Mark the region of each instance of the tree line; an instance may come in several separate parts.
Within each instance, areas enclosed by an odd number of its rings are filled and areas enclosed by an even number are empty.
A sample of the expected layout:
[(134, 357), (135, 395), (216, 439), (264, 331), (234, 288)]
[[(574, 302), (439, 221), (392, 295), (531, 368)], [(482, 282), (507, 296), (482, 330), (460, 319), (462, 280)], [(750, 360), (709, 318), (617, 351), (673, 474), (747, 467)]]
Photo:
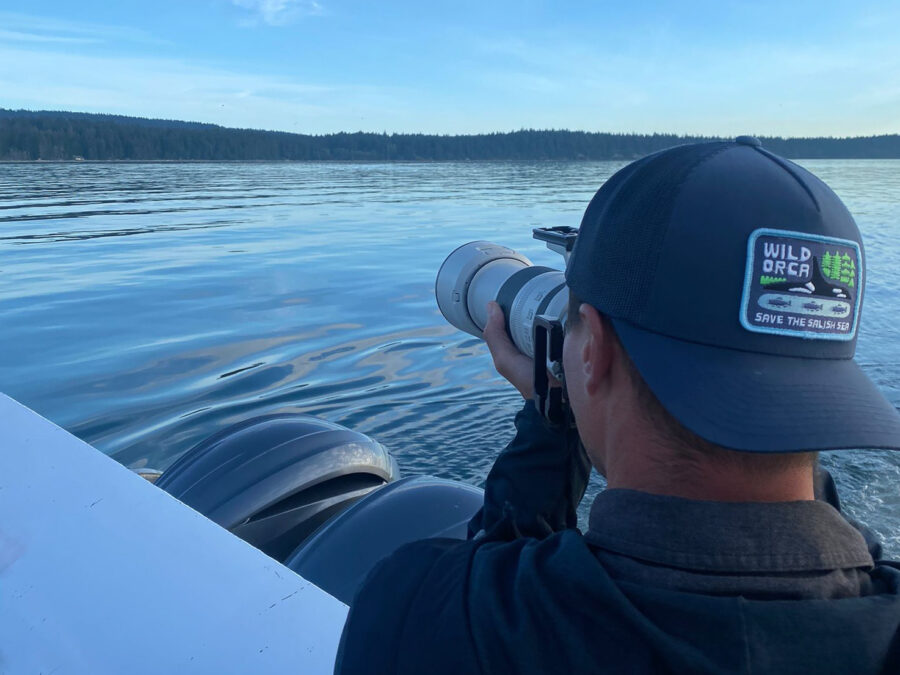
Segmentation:
[[(47, 111), (0, 110), (0, 160), (26, 161), (41, 160), (276, 160), (431, 161), (477, 160), (628, 160), (678, 144), (714, 140), (718, 138), (669, 134), (634, 134), (533, 129), (472, 135), (383, 134), (363, 132), (313, 135), (223, 127), (211, 124), (99, 114)], [(811, 159), (900, 158), (900, 134), (843, 138), (762, 138), (763, 146), (774, 153), (791, 158)]]

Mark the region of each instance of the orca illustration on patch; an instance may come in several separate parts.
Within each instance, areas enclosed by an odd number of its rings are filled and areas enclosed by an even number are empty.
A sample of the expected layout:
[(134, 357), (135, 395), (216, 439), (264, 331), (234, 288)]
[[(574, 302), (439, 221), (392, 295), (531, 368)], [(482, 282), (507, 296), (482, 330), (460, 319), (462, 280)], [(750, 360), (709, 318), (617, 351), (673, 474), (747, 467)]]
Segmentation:
[(753, 231), (748, 242), (748, 253), (740, 317), (741, 325), (749, 331), (815, 339), (852, 340), (856, 333), (863, 272), (859, 245), (853, 241), (782, 230), (764, 228)]

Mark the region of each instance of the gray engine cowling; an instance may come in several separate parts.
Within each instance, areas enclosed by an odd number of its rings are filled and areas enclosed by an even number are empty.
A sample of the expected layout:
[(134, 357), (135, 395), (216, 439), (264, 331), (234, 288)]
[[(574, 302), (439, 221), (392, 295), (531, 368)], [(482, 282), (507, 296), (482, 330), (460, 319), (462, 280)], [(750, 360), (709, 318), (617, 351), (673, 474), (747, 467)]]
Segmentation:
[(406, 543), (422, 539), (438, 537), (466, 540), (468, 522), (483, 504), (483, 490), (463, 483), (426, 476), (404, 478), (383, 487), (357, 502), (325, 524), (288, 557), (284, 564), (291, 569), (349, 605), (359, 586), (376, 563)]
[(284, 414), (253, 418), (222, 430), (189, 450), (158, 478), (156, 485), (280, 562), (324, 522), (373, 490), (394, 480), (400, 475), (395, 460), (383, 446), (368, 437), (337, 424), (306, 416)]

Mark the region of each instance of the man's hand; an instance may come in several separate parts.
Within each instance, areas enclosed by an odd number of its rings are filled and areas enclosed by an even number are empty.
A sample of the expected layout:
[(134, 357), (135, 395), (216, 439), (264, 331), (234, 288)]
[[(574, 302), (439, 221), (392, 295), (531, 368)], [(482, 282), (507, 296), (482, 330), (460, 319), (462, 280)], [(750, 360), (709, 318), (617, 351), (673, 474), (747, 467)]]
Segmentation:
[(534, 395), (533, 382), (533, 361), (518, 350), (506, 332), (503, 311), (496, 302), (488, 302), (488, 320), (483, 332), (483, 336), (491, 353), (496, 370), (516, 388), (526, 400), (532, 400)]

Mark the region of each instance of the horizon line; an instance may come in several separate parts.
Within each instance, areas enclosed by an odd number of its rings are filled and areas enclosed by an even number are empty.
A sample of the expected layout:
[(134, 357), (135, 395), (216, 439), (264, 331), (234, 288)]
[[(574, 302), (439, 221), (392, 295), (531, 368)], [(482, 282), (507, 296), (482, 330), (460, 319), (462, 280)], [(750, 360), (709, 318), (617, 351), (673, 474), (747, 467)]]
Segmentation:
[(44, 109), (33, 110), (22, 108), (15, 109), (0, 107), (0, 121), (3, 117), (3, 113), (60, 114), (115, 117), (132, 120), (142, 120), (158, 122), (170, 122), (218, 128), (228, 130), (286, 134), (298, 136), (324, 137), (344, 135), (429, 136), (448, 138), (471, 137), (532, 132), (572, 133), (623, 136), (669, 136), (677, 138), (687, 138), (717, 140), (730, 140), (742, 135), (754, 136), (760, 139), (785, 140), (842, 140), (886, 138), (900, 136), (900, 131), (892, 133), (848, 136), (795, 136), (748, 134), (736, 134), (732, 136), (671, 132), (601, 131), (561, 128), (522, 128), (505, 131), (484, 131), (465, 133), (431, 133), (411, 131), (404, 132), (370, 131), (359, 130), (322, 133), (309, 133), (252, 127), (231, 127), (211, 122), (170, 118), (145, 117), (115, 113)]

